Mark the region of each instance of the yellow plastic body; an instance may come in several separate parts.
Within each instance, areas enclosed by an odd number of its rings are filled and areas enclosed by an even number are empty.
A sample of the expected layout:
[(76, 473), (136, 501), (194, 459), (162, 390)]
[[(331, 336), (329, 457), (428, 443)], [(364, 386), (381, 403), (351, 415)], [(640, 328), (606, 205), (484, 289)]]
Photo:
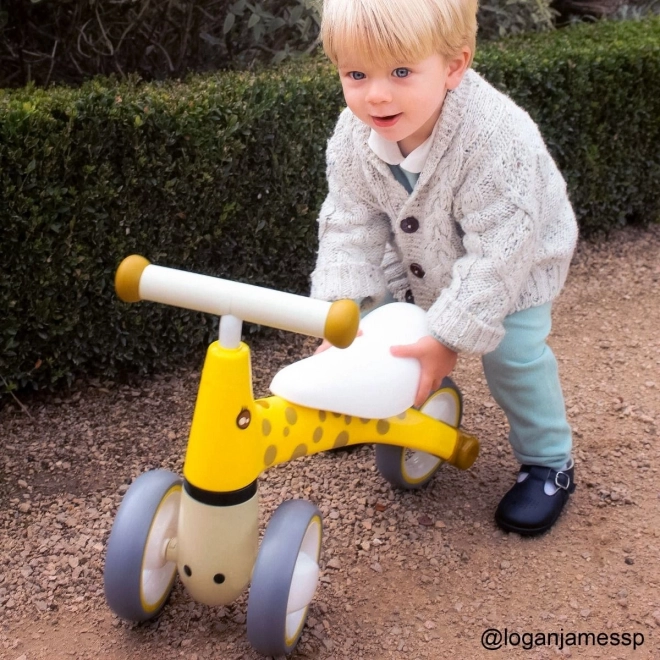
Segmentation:
[(399, 446), (436, 455), (462, 469), (470, 467), (478, 452), (478, 443), (475, 438), (413, 409), (386, 419), (365, 419), (298, 406), (275, 396), (257, 400), (253, 400), (249, 348), (243, 343), (236, 349), (224, 349), (216, 341), (209, 347), (202, 374), (184, 467), (184, 477), (196, 487), (215, 492), (227, 492), (241, 489), (255, 481), (261, 472), (273, 466), (301, 457), (340, 447), (374, 442)]
[(226, 492), (240, 489), (252, 483), (260, 473), (255, 427), (252, 417), (255, 407), (252, 391), (251, 369), (249, 348), (243, 343), (236, 349), (227, 349), (214, 342), (208, 349), (198, 393), (184, 466), (184, 477), (196, 487), (212, 492)]

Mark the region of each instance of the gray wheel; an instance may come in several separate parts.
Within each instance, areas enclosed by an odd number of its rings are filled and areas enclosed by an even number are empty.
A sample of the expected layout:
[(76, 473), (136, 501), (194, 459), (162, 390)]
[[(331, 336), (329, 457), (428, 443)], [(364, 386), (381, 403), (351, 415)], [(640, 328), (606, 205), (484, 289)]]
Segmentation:
[(181, 480), (176, 474), (163, 470), (155, 470), (140, 475), (127, 491), (117, 513), (108, 542), (104, 573), (104, 584), (106, 600), (111, 609), (121, 618), (133, 621), (143, 621), (156, 616), (163, 606), (172, 588), (176, 572), (176, 562), (165, 558), (168, 541), (176, 537), (181, 491)]
[(322, 524), (320, 512), (316, 506), (306, 500), (291, 500), (280, 505), (272, 516), (263, 538), (254, 567), (248, 601), (247, 616), (247, 632), (249, 641), (256, 650), (264, 655), (279, 656), (291, 653), (295, 647), (301, 634), (318, 581), (319, 573), (319, 558), (322, 540)]
[[(377, 444), (375, 450), (376, 466), (381, 475), (395, 487), (406, 489), (419, 489), (427, 484), (442, 464), (444, 460), (425, 452), (409, 450), (405, 448), (388, 445)], [(449, 378), (444, 378), (440, 388), (430, 395), (419, 411), (424, 413), (455, 428), (460, 426), (462, 415), (462, 398), (460, 392), (454, 382)]]

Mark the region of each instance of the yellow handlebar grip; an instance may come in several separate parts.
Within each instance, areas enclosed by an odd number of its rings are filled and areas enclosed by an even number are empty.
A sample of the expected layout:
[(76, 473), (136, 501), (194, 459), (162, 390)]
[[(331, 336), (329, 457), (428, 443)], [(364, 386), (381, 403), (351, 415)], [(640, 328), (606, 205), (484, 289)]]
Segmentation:
[(324, 328), (324, 336), (330, 343), (339, 348), (347, 348), (353, 341), (357, 333), (360, 320), (360, 314), (358, 305), (352, 300), (344, 299), (332, 303), (327, 316)]
[(144, 270), (151, 263), (145, 258), (138, 255), (131, 255), (122, 261), (117, 270), (115, 278), (115, 289), (118, 296), (123, 302), (136, 302), (141, 300), (139, 293), (139, 286), (141, 277)]

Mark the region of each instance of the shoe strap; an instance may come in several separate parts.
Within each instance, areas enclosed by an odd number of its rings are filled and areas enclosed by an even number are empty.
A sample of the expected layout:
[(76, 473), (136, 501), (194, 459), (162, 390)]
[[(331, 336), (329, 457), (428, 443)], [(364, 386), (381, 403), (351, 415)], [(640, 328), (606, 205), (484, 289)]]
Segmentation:
[(573, 468), (563, 471), (558, 471), (547, 467), (535, 465), (522, 465), (520, 471), (528, 474), (527, 479), (535, 479), (544, 483), (549, 480), (559, 489), (567, 491), (569, 494), (574, 492), (575, 486), (573, 479)]

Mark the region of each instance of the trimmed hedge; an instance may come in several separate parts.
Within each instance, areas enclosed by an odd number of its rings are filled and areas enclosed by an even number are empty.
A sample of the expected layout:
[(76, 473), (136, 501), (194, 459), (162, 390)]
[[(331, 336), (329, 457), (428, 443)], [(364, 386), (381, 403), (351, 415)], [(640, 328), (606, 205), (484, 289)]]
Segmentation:
[(336, 83), (330, 75), (314, 76), (309, 72), (295, 77), (283, 73), (258, 76), (234, 74), (159, 85), (121, 84), (96, 80), (76, 89), (57, 88), (49, 92), (31, 89), (5, 95), (0, 101), (0, 174), (5, 205), (0, 223), (0, 251), (3, 275), (0, 281), (0, 305), (9, 311), (0, 321), (0, 374), (17, 387), (51, 385), (84, 371), (114, 375), (119, 369), (164, 367), (180, 362), (208, 341), (213, 321), (202, 315), (145, 304), (130, 309), (115, 299), (112, 274), (123, 257), (134, 252), (146, 255), (153, 262), (291, 290), (303, 287), (314, 258), (315, 212), (323, 198), (324, 145), (341, 105)]
[(553, 155), (567, 182), (583, 235), (609, 230), (627, 224), (660, 221), (660, 55), (660, 16), (642, 21), (605, 21), (594, 25), (569, 28), (531, 38), (516, 39), (505, 46), (495, 45), (479, 58), (477, 68), (490, 82), (510, 96), (536, 120)]
[[(49, 387), (66, 383), (82, 373), (111, 376), (128, 369), (143, 372), (201, 358), (200, 348), (211, 339), (215, 321), (203, 315), (149, 304), (128, 307), (115, 299), (112, 282), (117, 264), (129, 253), (141, 253), (154, 262), (306, 294), (316, 249), (316, 213), (325, 194), (325, 144), (343, 104), (339, 82), (329, 64), (312, 61), (254, 75), (237, 73), (191, 78), (186, 81), (148, 84), (97, 79), (78, 88), (24, 89), (0, 93), (0, 310), (0, 390)], [(607, 230), (633, 220), (653, 221), (659, 218), (660, 158), (660, 19), (637, 22), (604, 23), (500, 42), (480, 51), (475, 67), (535, 116), (567, 180), (583, 232)]]

